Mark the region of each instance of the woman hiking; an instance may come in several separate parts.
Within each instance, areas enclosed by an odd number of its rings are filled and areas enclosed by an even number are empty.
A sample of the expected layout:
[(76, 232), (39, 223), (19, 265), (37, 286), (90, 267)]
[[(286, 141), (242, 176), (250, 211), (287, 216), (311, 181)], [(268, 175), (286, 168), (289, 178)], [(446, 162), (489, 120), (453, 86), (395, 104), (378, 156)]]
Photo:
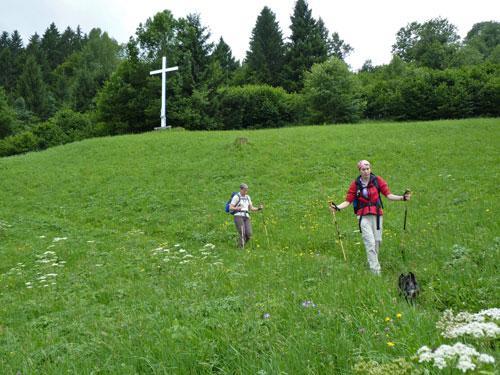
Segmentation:
[(234, 222), (239, 236), (238, 245), (240, 248), (244, 248), (246, 243), (251, 239), (252, 233), (252, 227), (250, 219), (249, 211), (258, 211), (264, 209), (262, 204), (257, 207), (253, 206), (250, 196), (248, 194), (248, 185), (244, 183), (240, 184), (240, 189), (239, 193), (234, 195), (230, 203), (230, 209), (234, 214)]
[(355, 214), (358, 217), (359, 227), (367, 254), (368, 264), (371, 272), (377, 275), (381, 273), (381, 268), (378, 259), (379, 250), (382, 239), (382, 226), (383, 208), (380, 193), (384, 194), (390, 201), (406, 201), (411, 199), (411, 193), (408, 189), (403, 195), (395, 195), (391, 193), (386, 182), (382, 177), (374, 175), (371, 171), (371, 164), (366, 160), (360, 160), (357, 165), (360, 174), (351, 184), (349, 188), (344, 202), (337, 205), (331, 201), (329, 206), (333, 213), (340, 211), (347, 207), (353, 202)]

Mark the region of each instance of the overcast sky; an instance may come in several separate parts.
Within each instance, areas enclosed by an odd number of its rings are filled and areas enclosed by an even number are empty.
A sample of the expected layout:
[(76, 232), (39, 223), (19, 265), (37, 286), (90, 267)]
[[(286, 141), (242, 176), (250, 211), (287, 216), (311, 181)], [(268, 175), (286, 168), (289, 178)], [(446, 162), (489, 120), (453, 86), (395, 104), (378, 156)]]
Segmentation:
[[(175, 17), (183, 17), (190, 13), (200, 13), (202, 25), (208, 27), (213, 41), (217, 41), (221, 35), (232, 50), (234, 56), (242, 61), (248, 48), (250, 36), (258, 15), (264, 6), (269, 6), (276, 16), (285, 38), (289, 36), (290, 19), (296, 0), (142, 0), (138, 1), (116, 0), (0, 0), (0, 31), (19, 31), (26, 46), (29, 36), (36, 32), (41, 36), (52, 21), (61, 32), (70, 25), (74, 30), (78, 24), (86, 34), (92, 27), (99, 27), (120, 43), (124, 43), (134, 34), (139, 23), (143, 23), (157, 12), (167, 9), (171, 10)], [(346, 0), (342, 1), (328, 0), (309, 0), (308, 4), (315, 18), (321, 17), (330, 32), (338, 32), (341, 38), (354, 47), (354, 52), (346, 59), (353, 69), (359, 69), (367, 59), (371, 59), (374, 65), (389, 63), (391, 56), (391, 48), (398, 30), (413, 21), (423, 22), (436, 17), (444, 17), (457, 27), (459, 35), (463, 38), (475, 23), (485, 21), (500, 21), (500, 1), (490, 0), (412, 0)]]

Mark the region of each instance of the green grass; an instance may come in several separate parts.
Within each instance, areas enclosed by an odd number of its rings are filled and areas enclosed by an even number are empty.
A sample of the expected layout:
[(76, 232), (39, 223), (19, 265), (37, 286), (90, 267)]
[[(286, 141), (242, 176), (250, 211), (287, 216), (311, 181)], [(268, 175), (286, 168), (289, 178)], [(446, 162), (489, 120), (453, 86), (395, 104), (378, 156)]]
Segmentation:
[[(88, 140), (31, 154), (0, 159), (0, 374), (131, 373), (311, 374), (352, 373), (356, 362), (373, 360), (384, 364), (401, 357), (410, 363), (419, 347), (452, 342), (441, 337), (434, 325), (444, 309), (475, 312), (485, 308), (500, 307), (498, 281), (500, 242), (498, 210), (500, 119), (469, 120), (390, 124), (384, 123), (233, 132), (161, 132)], [(348, 259), (345, 263), (326, 201), (342, 201), (350, 182), (357, 176), (356, 161), (370, 159), (374, 172), (384, 177), (396, 195), (411, 187), (414, 197), (408, 204), (408, 229), (403, 233), (404, 203), (385, 200), (384, 240), (380, 256), (383, 274), (379, 279), (369, 274), (356, 220), (350, 208), (337, 216)], [(265, 203), (265, 212), (253, 214), (254, 239), (245, 251), (237, 251), (233, 218), (223, 212), (224, 203), (241, 182), (248, 182), (253, 203)], [(413, 269), (424, 289), (415, 308), (408, 306), (396, 293), (399, 273)], [(500, 358), (497, 342), (470, 341), (478, 350)], [(248, 137), (249, 144), (235, 145), (236, 137)], [(317, 306), (304, 309), (302, 302), (310, 300)], [(404, 248), (407, 262), (400, 256)]]

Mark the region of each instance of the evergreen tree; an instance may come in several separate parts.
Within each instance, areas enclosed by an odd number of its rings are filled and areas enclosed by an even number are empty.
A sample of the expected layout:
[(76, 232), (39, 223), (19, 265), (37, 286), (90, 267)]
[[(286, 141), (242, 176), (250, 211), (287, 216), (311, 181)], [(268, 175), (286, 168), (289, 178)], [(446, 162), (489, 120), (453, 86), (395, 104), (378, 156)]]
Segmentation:
[(329, 56), (332, 56), (344, 61), (347, 56), (353, 51), (353, 48), (343, 40), (340, 38), (338, 33), (334, 32), (329, 42)]
[(312, 12), (309, 8), (306, 0), (297, 0), (291, 20), (291, 36), (288, 45), (288, 50), (285, 57), (285, 66), (284, 70), (285, 76), (285, 87), (290, 91), (298, 91), (302, 89), (304, 72), (311, 68), (313, 64), (322, 62), (326, 60), (328, 56), (328, 49), (327, 40), (325, 40), (325, 28), (322, 21), (318, 23), (312, 16)]
[(9, 135), (12, 131), (12, 129), (15, 117), (14, 112), (8, 104), (8, 101), (4, 89), (0, 86), (0, 139), (5, 137)]
[(5, 49), (3, 48), (8, 48), (9, 44), (9, 34), (7, 31), (3, 31), (0, 37), (0, 50)]
[(246, 55), (246, 62), (250, 76), (250, 80), (254, 83), (264, 83), (274, 86), (278, 86), (282, 84), (282, 71), (284, 62), (285, 48), (282, 33), (274, 13), (266, 5), (258, 16), (250, 41), (250, 48)]
[(37, 63), (35, 57), (30, 55), (28, 56), (24, 65), (22, 73), (17, 83), (17, 91), (18, 95), (24, 98), (27, 108), (31, 111), (43, 118), (47, 118), (49, 114), (49, 104), (48, 91), (46, 85), (43, 80), (40, 67)]
[(21, 37), (18, 31), (14, 30), (11, 35), (8, 45), (14, 58), (18, 57), (22, 54), (23, 50), (23, 42)]
[(51, 23), (47, 29), (42, 37), (41, 43), (41, 47), (47, 57), (49, 67), (51, 71), (55, 69), (63, 60), (63, 55), (60, 49), (60, 45), (61, 37), (59, 32), (55, 24)]
[(61, 60), (63, 61), (70, 55), (74, 52), (78, 50), (76, 46), (77, 44), (77, 34), (68, 26), (65, 30), (61, 35), (59, 45), (59, 50), (61, 54)]
[(238, 69), (239, 65), (238, 61), (236, 61), (232, 54), (230, 46), (226, 43), (221, 36), (211, 56), (212, 60), (220, 66), (222, 77), (222, 82), (227, 83), (232, 76), (234, 72)]
[(41, 45), (41, 37), (36, 33), (30, 37), (29, 42), (26, 48), (26, 54), (34, 56), (37, 62), (40, 66), (44, 80), (47, 81), (50, 70), (48, 63), (46, 54)]
[(183, 69), (190, 77), (181, 72), (183, 79), (191, 81), (193, 86), (185, 93), (191, 95), (194, 89), (202, 86), (208, 78), (208, 74), (210, 61), (210, 55), (213, 49), (213, 43), (208, 42), (210, 34), (207, 28), (201, 25), (199, 14), (190, 14), (184, 19), (179, 19), (179, 30), (178, 34), (179, 42), (179, 50), (184, 62), (190, 61), (188, 69)]

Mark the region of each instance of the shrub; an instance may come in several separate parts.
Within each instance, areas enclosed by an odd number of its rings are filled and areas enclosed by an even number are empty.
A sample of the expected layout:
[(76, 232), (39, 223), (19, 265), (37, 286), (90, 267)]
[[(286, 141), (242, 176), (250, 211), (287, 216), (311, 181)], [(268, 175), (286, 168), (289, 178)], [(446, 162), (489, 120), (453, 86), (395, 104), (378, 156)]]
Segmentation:
[(218, 90), (216, 99), (217, 105), (216, 119), (223, 129), (260, 128), (267, 128), (280, 127), (288, 123), (293, 122), (293, 115), (296, 111), (292, 110), (297, 101), (282, 88), (277, 88), (266, 85), (246, 85), (235, 87), (224, 87)]
[(331, 58), (325, 62), (313, 65), (310, 72), (305, 73), (304, 92), (305, 99), (311, 110), (311, 119), (313, 123), (336, 123), (345, 122), (349, 123), (359, 121), (364, 109), (365, 104), (361, 97), (359, 84), (356, 76), (350, 72), (346, 64), (341, 60), (337, 58)]

